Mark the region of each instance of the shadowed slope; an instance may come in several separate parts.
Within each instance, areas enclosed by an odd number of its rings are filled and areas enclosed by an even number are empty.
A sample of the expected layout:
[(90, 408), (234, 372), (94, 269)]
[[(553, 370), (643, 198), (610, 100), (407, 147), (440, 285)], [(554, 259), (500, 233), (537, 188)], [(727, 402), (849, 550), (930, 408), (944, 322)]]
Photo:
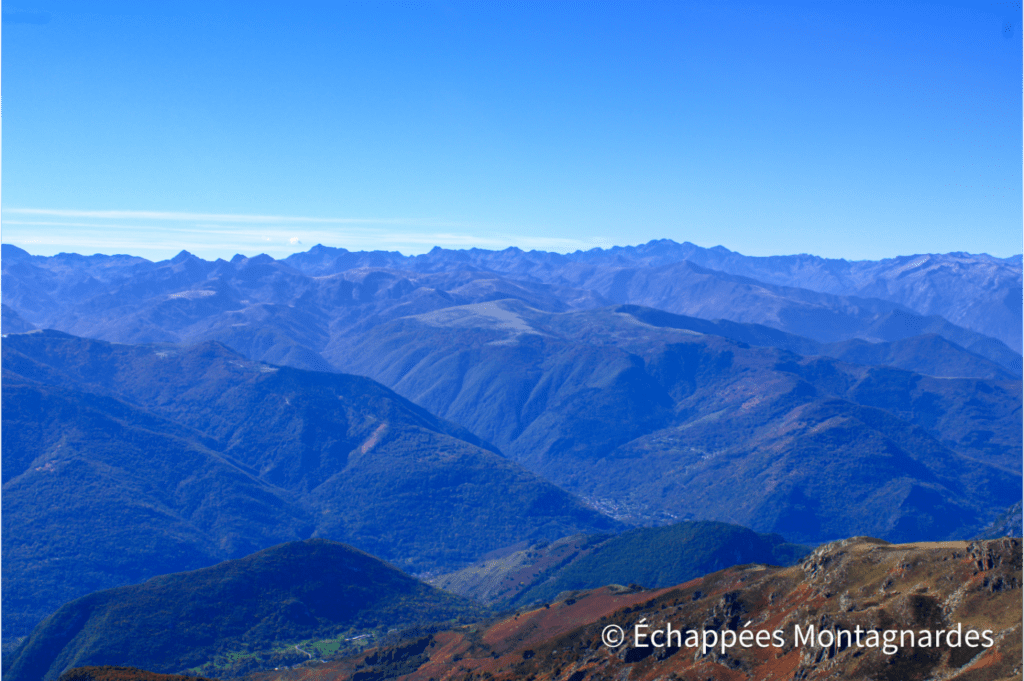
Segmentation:
[(662, 527), (633, 529), (617, 535), (579, 535), (537, 545), (486, 559), (459, 571), (429, 580), (434, 586), (490, 604), (519, 607), (553, 599), (562, 592), (590, 589), (609, 584), (638, 585), (648, 588), (671, 586), (732, 565), (754, 562), (789, 566), (811, 551), (809, 547), (786, 543), (782, 536), (758, 534), (738, 526), (715, 522), (685, 522)]
[(13, 656), (6, 658), (4, 678), (10, 681), (53, 680), (68, 668), (86, 665), (129, 665), (159, 672), (177, 672), (203, 664), (215, 654), (233, 650), (256, 650), (280, 643), (386, 626), (398, 629), (480, 613), (472, 604), (420, 582), (366, 554), (345, 545), (318, 539), (275, 546), (247, 557), (195, 571), (161, 576), (139, 584), (94, 593), (65, 605), (38, 627)]
[[(343, 540), (413, 571), (457, 568), (494, 549), (527, 540), (552, 539), (579, 531), (613, 530), (616, 523), (505, 458), (464, 429), (437, 418), (368, 378), (302, 371), (252, 362), (215, 343), (190, 348), (114, 345), (49, 331), (9, 336), (3, 344), (5, 453), (4, 478), (5, 625), (21, 629), (71, 597), (175, 569), (187, 569), (242, 555), (274, 543), (313, 536)], [(159, 560), (162, 541), (173, 556), (177, 550), (185, 563)]]

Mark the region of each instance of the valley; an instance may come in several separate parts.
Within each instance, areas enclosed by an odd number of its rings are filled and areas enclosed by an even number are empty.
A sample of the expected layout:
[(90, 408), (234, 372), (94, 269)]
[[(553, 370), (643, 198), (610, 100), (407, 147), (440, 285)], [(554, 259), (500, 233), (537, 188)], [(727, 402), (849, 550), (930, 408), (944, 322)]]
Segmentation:
[[(959, 254), (856, 263), (797, 256), (768, 259), (662, 241), (631, 248), (569, 253), (437, 249), (419, 256), (315, 247), (279, 261), (264, 255), (208, 262), (187, 253), (159, 263), (129, 256), (34, 255), (3, 245), (3, 624), (5, 681), (55, 681), (63, 675), (199, 674), (209, 678), (300, 679), (311, 673), (338, 678), (632, 678), (760, 678), (770, 675), (940, 673), (949, 678), (1014, 678), (1002, 665), (1021, 615), (1008, 601), (1020, 586), (1020, 539), (1021, 493), (1021, 359), (1012, 302), (1020, 290), (1020, 261)], [(914, 653), (776, 651), (713, 655), (600, 651), (591, 644), (601, 621), (689, 622), (725, 632), (739, 612), (767, 622), (867, 623), (978, 622), (1002, 632), (992, 650), (970, 659), (953, 650)], [(996, 676), (970, 676), (979, 664)]]

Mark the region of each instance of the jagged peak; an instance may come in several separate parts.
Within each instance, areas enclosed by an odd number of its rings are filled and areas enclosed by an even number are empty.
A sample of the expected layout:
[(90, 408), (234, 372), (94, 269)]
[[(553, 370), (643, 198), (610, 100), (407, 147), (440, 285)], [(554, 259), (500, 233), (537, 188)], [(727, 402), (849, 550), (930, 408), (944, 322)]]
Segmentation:
[(188, 260), (195, 257), (195, 256), (186, 250), (182, 249), (175, 257), (170, 260), (170, 264), (179, 264)]

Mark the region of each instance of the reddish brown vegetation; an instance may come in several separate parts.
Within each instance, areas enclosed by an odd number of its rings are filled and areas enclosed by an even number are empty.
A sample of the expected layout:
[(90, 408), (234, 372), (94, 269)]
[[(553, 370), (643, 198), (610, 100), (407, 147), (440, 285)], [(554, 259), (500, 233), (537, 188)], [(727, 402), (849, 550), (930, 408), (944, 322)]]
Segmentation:
[[(885, 681), (938, 678), (954, 681), (991, 681), (1021, 678), (1021, 540), (1006, 539), (981, 542), (891, 545), (873, 540), (849, 540), (822, 547), (797, 567), (738, 566), (669, 589), (626, 594), (607, 587), (579, 594), (575, 599), (516, 614), (490, 624), (437, 634), (410, 646), (379, 651), (314, 669), (292, 670), (261, 675), (261, 681), (309, 681), (325, 679), (376, 681), (401, 678), (409, 681), (481, 679), (583, 681), (587, 679), (673, 680), (866, 679)], [(702, 651), (694, 648), (608, 648), (601, 644), (601, 629), (614, 622), (628, 631), (644, 618), (655, 629), (670, 621), (675, 628), (739, 630), (750, 620), (750, 630), (786, 630), (785, 646)], [(891, 655), (871, 647), (816, 647), (795, 645), (792, 633), (794, 624), (821, 628), (899, 630), (948, 629), (960, 624), (963, 629), (992, 630), (993, 647), (941, 646), (904, 648)]]

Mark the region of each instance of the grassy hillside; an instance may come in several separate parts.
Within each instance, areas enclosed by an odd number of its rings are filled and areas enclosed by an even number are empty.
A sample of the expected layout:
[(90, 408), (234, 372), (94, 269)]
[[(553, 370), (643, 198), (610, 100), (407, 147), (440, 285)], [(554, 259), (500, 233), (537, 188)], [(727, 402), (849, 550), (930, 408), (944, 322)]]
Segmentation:
[(810, 551), (809, 547), (787, 543), (781, 536), (759, 534), (738, 526), (716, 522), (679, 522), (669, 526), (632, 529), (617, 535), (578, 535), (491, 557), (461, 570), (429, 580), (436, 586), (498, 607), (516, 607), (551, 600), (560, 593), (614, 584), (656, 588), (677, 584), (736, 564), (755, 563), (790, 566)]
[[(1012, 539), (896, 545), (861, 536), (821, 546), (795, 567), (737, 566), (668, 588), (644, 591), (604, 587), (575, 594), (573, 598), (532, 609), (521, 609), (500, 620), (434, 634), (418, 646), (395, 645), (312, 669), (279, 670), (256, 675), (252, 681), (314, 681), (325, 678), (352, 681), (374, 679), (434, 679), (438, 681), (552, 679), (579, 681), (590, 679), (802, 679), (810, 681), (833, 679), (1008, 681), (1021, 677), (1021, 541)], [(852, 632), (849, 640), (833, 646), (826, 635), (821, 642), (797, 641), (795, 628)], [(893, 650), (856, 632), (911, 631), (915, 639), (889, 637)], [(604, 645), (602, 635), (613, 624), (625, 632), (623, 645)], [(760, 646), (740, 638), (744, 630), (767, 637)], [(707, 631), (715, 634), (706, 651), (699, 644)], [(676, 640), (665, 633), (669, 625), (684, 634)], [(977, 643), (987, 629), (992, 645)], [(697, 631), (697, 641), (687, 640), (687, 630)], [(781, 644), (772, 639), (774, 630), (781, 631)], [(973, 645), (966, 642), (969, 631), (975, 631)], [(737, 634), (738, 641), (728, 638), (727, 630)]]
[(312, 638), (329, 638), (395, 629), (399, 631), (480, 614), (480, 610), (469, 602), (433, 588), (364, 553), (342, 544), (319, 539), (280, 545), (243, 558), (199, 570), (156, 577), (141, 584), (102, 591), (68, 603), (38, 626), (15, 654), (4, 658), (4, 678), (9, 681), (54, 680), (69, 668), (90, 665), (134, 666), (162, 673), (181, 671), (208, 663), (216, 657), (255, 653)]

